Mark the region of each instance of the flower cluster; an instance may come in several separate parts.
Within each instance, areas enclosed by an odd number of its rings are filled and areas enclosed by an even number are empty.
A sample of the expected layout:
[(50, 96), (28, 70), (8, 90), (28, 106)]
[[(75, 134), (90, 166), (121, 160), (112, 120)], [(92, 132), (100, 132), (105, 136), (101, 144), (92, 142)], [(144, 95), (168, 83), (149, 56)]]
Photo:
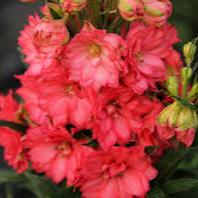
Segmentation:
[[(185, 97), (192, 105), (196, 95), (196, 87), (186, 88), (188, 79), (185, 81), (186, 74), (179, 54), (172, 46), (179, 41), (175, 27), (167, 23), (167, 18), (171, 15), (172, 5), (169, 0), (120, 0), (118, 6), (121, 15), (125, 20), (137, 20), (131, 24), (124, 22), (119, 28), (121, 33), (117, 33), (117, 27), (111, 31), (107, 28), (96, 28), (93, 21), (80, 21), (76, 14), (86, 6), (86, 0), (62, 0), (59, 4), (49, 3), (42, 8), (43, 17), (36, 15), (29, 17), (29, 24), (22, 30), (18, 41), (21, 51), (25, 56), (24, 62), (30, 66), (23, 75), (17, 76), (21, 83), (21, 87), (5, 96), (0, 95), (0, 119), (9, 122), (13, 122), (26, 127), (25, 133), (11, 129), (5, 126), (0, 128), (0, 144), (4, 149), (5, 160), (19, 173), (23, 172), (31, 167), (36, 173), (43, 173), (56, 183), (66, 180), (68, 186), (73, 186), (79, 188), (85, 198), (96, 197), (100, 198), (121, 197), (144, 197), (150, 189), (149, 182), (159, 174), (153, 165), (167, 148), (174, 148), (177, 140), (189, 147), (193, 142), (197, 120), (197, 113), (182, 104), (172, 96), (171, 87), (174, 83), (168, 85), (169, 78), (179, 79), (178, 86), (174, 86), (174, 91), (178, 93), (175, 97)], [(155, 148), (151, 156), (144, 149), (149, 146)], [(108, 26), (115, 27), (115, 21), (107, 17)], [(167, 86), (170, 96), (160, 91)], [(186, 112), (188, 121), (187, 126), (183, 127), (186, 122)], [(76, 24), (72, 30), (72, 22)], [(182, 94), (179, 93), (182, 86), (183, 90)], [(16, 101), (16, 96), (22, 98)], [(182, 71), (184, 78), (180, 78)]]

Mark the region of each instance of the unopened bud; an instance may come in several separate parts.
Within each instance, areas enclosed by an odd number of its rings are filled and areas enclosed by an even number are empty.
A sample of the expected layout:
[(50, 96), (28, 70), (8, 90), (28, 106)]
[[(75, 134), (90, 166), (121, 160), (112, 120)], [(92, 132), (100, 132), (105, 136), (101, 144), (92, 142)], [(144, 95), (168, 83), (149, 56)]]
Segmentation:
[(179, 115), (176, 123), (177, 130), (182, 131), (189, 130), (187, 129), (197, 128), (198, 126), (198, 119), (196, 111), (185, 106), (183, 106), (182, 110)]
[(160, 26), (165, 24), (167, 20), (167, 18), (171, 15), (172, 11), (172, 5), (170, 1), (168, 0), (162, 0), (164, 1), (158, 0), (142, 0), (144, 4), (144, 20), (147, 24), (151, 25), (155, 25)]
[(188, 94), (187, 99), (190, 100), (194, 99), (194, 98), (198, 97), (198, 83), (197, 83), (193, 85), (189, 93)]
[(174, 96), (178, 96), (178, 89), (179, 85), (178, 84), (178, 80), (176, 76), (169, 76), (167, 82), (166, 83), (167, 89), (170, 93), (170, 94)]
[(187, 84), (191, 78), (192, 74), (192, 69), (188, 67), (184, 67), (183, 69), (182, 67), (181, 74), (181, 80), (183, 84)]
[(138, 18), (138, 14), (141, 14), (138, 12), (142, 11), (143, 13), (143, 6), (142, 2), (141, 2), (138, 0), (119, 0), (118, 7), (118, 11), (119, 9), (120, 14), (125, 20), (130, 21), (131, 21)]
[(188, 107), (183, 105), (176, 101), (174, 103), (166, 107), (160, 114), (158, 118), (158, 123), (162, 125), (170, 126), (174, 128), (179, 131), (183, 131), (194, 128), (198, 127), (198, 117), (196, 111)]
[(193, 59), (196, 52), (196, 45), (194, 43), (190, 42), (186, 44), (185, 44), (183, 48), (183, 53), (185, 57), (186, 64), (189, 65), (190, 65)]
[(174, 102), (174, 103), (168, 106), (164, 109), (162, 111), (159, 115), (158, 118), (158, 123), (163, 125), (174, 126), (176, 125), (177, 119), (182, 109), (182, 105), (180, 103), (176, 102)]
[(87, 2), (87, 0), (61, 0), (61, 4), (62, 4), (61, 6), (65, 11), (70, 13), (71, 12), (77, 12), (81, 10), (86, 6)]
[(22, 2), (27, 3), (32, 3), (37, 1), (35, 0), (19, 0)]

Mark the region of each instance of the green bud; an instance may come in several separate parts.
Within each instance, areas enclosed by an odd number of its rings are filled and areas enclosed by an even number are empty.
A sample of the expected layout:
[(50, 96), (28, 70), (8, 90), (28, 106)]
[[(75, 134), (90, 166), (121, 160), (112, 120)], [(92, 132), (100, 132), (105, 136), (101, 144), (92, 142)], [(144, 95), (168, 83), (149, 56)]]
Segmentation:
[(186, 64), (189, 65), (190, 65), (193, 59), (196, 52), (196, 45), (194, 43), (190, 42), (186, 44), (185, 44), (183, 48), (183, 53), (185, 57)]
[(197, 83), (193, 85), (192, 88), (188, 94), (187, 99), (187, 100), (191, 100), (196, 98), (197, 96), (198, 98), (198, 83)]
[(118, 6), (119, 9), (126, 12), (132, 12), (133, 10), (132, 5), (126, 0), (120, 0)]
[(180, 113), (182, 109), (182, 105), (180, 103), (176, 102), (174, 102), (174, 103), (170, 105), (163, 109), (159, 115), (157, 120), (159, 124), (171, 126), (176, 126), (176, 124), (179, 114)]
[(192, 69), (188, 67), (184, 67), (183, 69), (182, 67), (181, 74), (181, 78), (182, 84), (187, 84), (191, 78), (192, 74)]
[(158, 121), (159, 124), (164, 125), (171, 126), (179, 131), (184, 131), (189, 129), (196, 128), (198, 127), (198, 117), (196, 111), (187, 107), (188, 106), (183, 106), (183, 105), (176, 101), (174, 103), (166, 107), (160, 114), (157, 121)]
[(175, 76), (169, 76), (167, 81), (166, 82), (167, 89), (170, 93), (170, 94), (174, 96), (178, 96), (178, 86), (179, 86), (177, 77)]
[(197, 128), (198, 126), (198, 118), (195, 110), (193, 110), (187, 107), (183, 107), (182, 110), (179, 115), (177, 121), (176, 126), (177, 124), (177, 128), (179, 131), (183, 131), (193, 128)]

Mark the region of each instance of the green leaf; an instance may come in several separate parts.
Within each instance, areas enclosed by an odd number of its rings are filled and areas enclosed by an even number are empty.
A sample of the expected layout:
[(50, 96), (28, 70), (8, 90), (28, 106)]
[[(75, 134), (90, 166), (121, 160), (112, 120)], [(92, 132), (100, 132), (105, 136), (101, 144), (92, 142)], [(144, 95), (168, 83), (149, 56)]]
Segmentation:
[(3, 126), (8, 127), (14, 130), (25, 132), (26, 131), (28, 127), (27, 126), (16, 123), (3, 120), (0, 120), (0, 126)]
[(54, 185), (49, 181), (40, 176), (33, 174), (29, 172), (26, 172), (25, 175), (27, 179), (27, 182), (25, 186), (39, 198), (56, 198), (57, 196), (55, 187), (55, 183)]
[(159, 172), (158, 180), (164, 180), (173, 173), (178, 164), (182, 161), (189, 152), (190, 150), (185, 148), (181, 148), (177, 150), (171, 150), (173, 149), (168, 150), (157, 164), (155, 165)]
[(25, 179), (24, 175), (22, 175), (18, 174), (11, 170), (1, 170), (0, 173), (0, 184), (6, 183), (17, 182), (24, 182), (25, 180)]
[(154, 187), (154, 189), (153, 187), (149, 193), (148, 192), (147, 198), (167, 198), (166, 194), (158, 187)]
[(39, 198), (79, 198), (81, 197), (79, 192), (73, 192), (73, 188), (70, 188), (66, 187), (66, 183), (64, 182), (63, 182), (64, 184), (63, 185), (59, 184), (52, 183), (52, 182), (43, 176), (39, 176), (29, 172), (26, 172), (25, 174), (28, 180), (28, 181), (26, 184), (26, 188), (27, 188)]
[(189, 178), (181, 178), (183, 179), (172, 180), (165, 183), (162, 187), (163, 190), (168, 194), (176, 194), (182, 192), (187, 191), (193, 188), (194, 188), (198, 189), (198, 181), (197, 179)]

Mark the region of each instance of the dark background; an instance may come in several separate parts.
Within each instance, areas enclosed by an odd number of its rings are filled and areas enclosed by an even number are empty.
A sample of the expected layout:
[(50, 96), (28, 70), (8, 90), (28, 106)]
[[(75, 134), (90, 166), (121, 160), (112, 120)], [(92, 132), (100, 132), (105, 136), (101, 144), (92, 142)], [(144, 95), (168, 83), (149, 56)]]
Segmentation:
[[(17, 50), (17, 38), (21, 29), (23, 29), (24, 25), (27, 24), (27, 18), (29, 14), (32, 14), (37, 11), (42, 4), (41, 0), (36, 3), (26, 4), (28, 3), (22, 3), (17, 0), (1, 0), (0, 3), (0, 90), (6, 92), (9, 88), (17, 86), (17, 82), (12, 75), (21, 73), (24, 71), (24, 67), (20, 59), (20, 55)], [(182, 42), (186, 42), (197, 36), (198, 36), (198, 17), (197, 13), (198, 7), (198, 0), (172, 0), (174, 7), (174, 12), (172, 17), (170, 21), (177, 26), (178, 31), (181, 38)]]

